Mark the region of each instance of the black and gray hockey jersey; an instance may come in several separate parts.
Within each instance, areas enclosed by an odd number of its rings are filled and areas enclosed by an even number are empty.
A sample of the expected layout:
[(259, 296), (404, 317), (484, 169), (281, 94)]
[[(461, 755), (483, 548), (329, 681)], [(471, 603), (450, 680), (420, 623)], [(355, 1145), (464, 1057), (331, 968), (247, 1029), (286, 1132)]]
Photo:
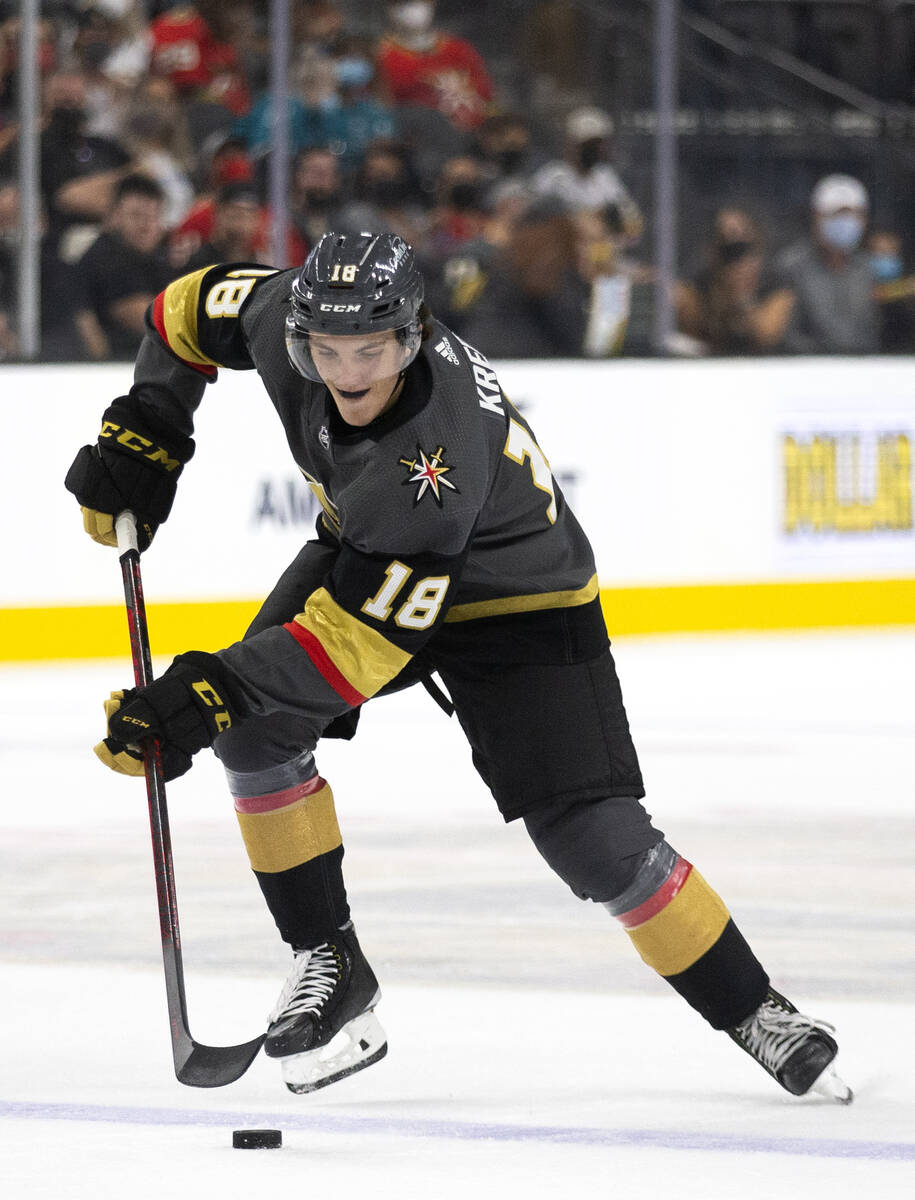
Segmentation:
[(585, 535), (567, 505), (527, 422), (508, 402), (487, 359), (439, 323), (430, 320), (421, 352), (406, 371), (402, 393), (393, 408), (362, 429), (344, 425), (325, 386), (305, 381), (290, 365), (285, 349), (284, 324), (294, 272), (237, 264), (205, 268), (171, 283), (151, 307), (148, 332), (138, 356), (133, 387), (117, 404), (126, 421), (190, 437), (194, 412), (219, 368), (256, 369), (281, 419), (294, 460), (322, 505), (318, 539), (335, 550), (329, 573), (310, 594), (301, 596), (301, 611), (286, 625), (265, 630), (219, 654), (236, 678), (248, 713), (281, 709), (330, 715), (361, 704), (396, 676), (443, 624), (586, 605), (599, 594), (593, 556)]

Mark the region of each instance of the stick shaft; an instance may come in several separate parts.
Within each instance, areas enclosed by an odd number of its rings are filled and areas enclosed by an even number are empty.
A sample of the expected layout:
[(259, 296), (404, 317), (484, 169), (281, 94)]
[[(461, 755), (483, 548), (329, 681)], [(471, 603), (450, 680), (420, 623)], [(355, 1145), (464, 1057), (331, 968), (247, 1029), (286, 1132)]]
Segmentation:
[[(177, 903), (161, 753), (158, 741), (144, 747), (144, 761), (168, 1009), (175, 1074), (180, 1083), (198, 1087), (221, 1087), (233, 1082), (243, 1075), (257, 1055), (264, 1041), (264, 1034), (239, 1045), (214, 1047), (195, 1042), (191, 1037), (187, 1015)], [(132, 513), (125, 511), (118, 516), (115, 523), (127, 612), (135, 681), (138, 687), (147, 686), (153, 679), (135, 519)]]
[[(186, 1062), (193, 1048), (188, 1026), (177, 902), (165, 789), (159, 744), (154, 742), (143, 750), (162, 949), (173, 1054), (176, 1071)], [(134, 543), (120, 558), (135, 682), (138, 687), (146, 686), (153, 678), (150, 647), (140, 568), (140, 556)]]

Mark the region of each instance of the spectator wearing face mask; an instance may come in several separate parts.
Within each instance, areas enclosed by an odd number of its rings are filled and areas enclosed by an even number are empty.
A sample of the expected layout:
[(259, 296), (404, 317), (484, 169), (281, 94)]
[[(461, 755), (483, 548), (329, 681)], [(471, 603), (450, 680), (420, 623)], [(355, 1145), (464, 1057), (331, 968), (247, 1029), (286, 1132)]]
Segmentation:
[(255, 175), (254, 164), (247, 154), (243, 140), (216, 134), (201, 148), (199, 168), (203, 188), (183, 219), (170, 235), (168, 253), (170, 263), (176, 272), (183, 268), (193, 253), (211, 237), (215, 218), (216, 195), (223, 186), (232, 183), (252, 183)]
[(870, 261), (874, 282), (874, 296), (879, 307), (880, 323), (880, 348), (882, 353), (907, 354), (915, 353), (915, 274), (906, 272), (901, 236), (887, 229), (875, 230), (868, 235), (866, 246)]
[(221, 188), (215, 199), (213, 227), (209, 238), (192, 255), (183, 268), (184, 274), (218, 263), (253, 261), (258, 255), (258, 239), (265, 224), (265, 214), (256, 191), (251, 183), (238, 182), (228, 184)]
[(393, 101), (399, 104), (417, 105), (437, 110), (459, 131), (475, 130), (488, 114), (494, 94), (493, 84), (482, 57), (468, 41), (434, 29), (435, 5), (431, 0), (396, 0), (387, 4), (388, 30), (378, 50), (377, 64), (380, 75)]
[[(318, 140), (319, 133), (314, 127), (313, 113), (320, 110), (320, 96), (324, 89), (322, 81), (317, 78), (325, 74), (326, 60), (310, 55), (293, 73), (294, 84), (285, 94), (286, 121), (290, 152), (294, 153)], [(257, 95), (249, 111), (237, 119), (232, 128), (232, 135), (242, 141), (248, 154), (257, 160), (264, 160), (272, 147), (276, 122), (272, 89), (266, 88)]]
[[(453, 331), (466, 338), (478, 306), (485, 303), (491, 278), (503, 270), (502, 255), (530, 202), (530, 194), (521, 183), (509, 179), (487, 189), (484, 196), (476, 191), (478, 176), (454, 179), (455, 165), (467, 163), (466, 158), (455, 158), (446, 163), (441, 176), (455, 181), (446, 191), (439, 189), (439, 205), (433, 225), (422, 260), (428, 305)], [(460, 239), (446, 236), (452, 215), (462, 219), (457, 231), (463, 235)]]
[(116, 46), (116, 22), (107, 14), (97, 8), (90, 7), (79, 14), (73, 49), (74, 57), (85, 79), (86, 115), (85, 132), (90, 135), (117, 139), (122, 135), (127, 88), (106, 73), (105, 65)]
[(524, 213), (490, 267), (486, 288), (468, 316), (465, 337), (485, 354), (516, 358), (607, 358), (627, 351), (634, 281), (618, 259), (617, 238), (607, 215), (594, 212), (569, 213), (553, 199), (537, 201)]
[(394, 137), (397, 131), (395, 111), (378, 96), (379, 86), (371, 46), (362, 39), (352, 37), (342, 41), (331, 64), (335, 89), (323, 113), (325, 126), (319, 141), (333, 144), (343, 166), (347, 168), (359, 167), (368, 145), (379, 139)]
[(536, 169), (543, 165), (543, 158), (537, 159), (533, 145), (530, 125), (524, 117), (510, 112), (488, 117), (476, 132), (476, 147), (480, 160), (497, 183), (510, 182), (525, 186)]
[(863, 245), (869, 210), (868, 194), (861, 182), (851, 176), (838, 174), (825, 177), (816, 184), (811, 196), (811, 235), (781, 252), (775, 264), (779, 285), (791, 292), (793, 302), (781, 348), (790, 353), (811, 354), (867, 354), (879, 352), (879, 311), (874, 295), (873, 268)]
[(427, 223), (421, 187), (413, 169), (409, 152), (404, 144), (396, 141), (380, 140), (369, 146), (354, 185), (354, 201), (346, 206), (340, 214), (340, 228), (346, 231), (370, 230), (395, 233), (419, 250), (424, 246)]
[(618, 213), (624, 236), (632, 242), (641, 235), (644, 223), (640, 210), (611, 162), (610, 138), (613, 131), (613, 123), (609, 115), (599, 108), (583, 107), (572, 112), (566, 121), (566, 154), (564, 159), (548, 163), (535, 174), (531, 182), (532, 189), (538, 196), (561, 203), (571, 212), (603, 212), (612, 207)]
[(300, 151), (295, 157), (292, 168), (289, 206), (290, 226), (290, 262), (301, 263), (325, 231), (339, 226), (343, 186), (343, 179), (338, 157), (328, 148), (319, 146)]
[(675, 290), (678, 329), (696, 341), (703, 351), (710, 354), (739, 355), (771, 351), (781, 342), (793, 302), (792, 293), (776, 281), (766, 260), (761, 232), (753, 218), (741, 209), (727, 206), (716, 213), (705, 265), (691, 280), (679, 283)]
[[(359, 38), (342, 42), (336, 57), (330, 57), (309, 47), (302, 53), (294, 75), (296, 87), (286, 95), (288, 133), (291, 154), (313, 146), (330, 146), (345, 168), (359, 167), (367, 145), (378, 139), (392, 137), (397, 126), (393, 110), (375, 96), (375, 65), (367, 45)], [(266, 90), (258, 95), (250, 111), (233, 125), (233, 134), (243, 140), (249, 153), (261, 160), (268, 156), (274, 140), (273, 92)]]
[(435, 185), (436, 204), (431, 216), (427, 240), (427, 253), (435, 258), (445, 258), (464, 244), (480, 236), (486, 220), (485, 188), (486, 180), (480, 164), (473, 158), (462, 156), (446, 160), (440, 171)]
[(41, 185), (48, 217), (49, 242), (66, 261), (75, 261), (98, 230), (110, 206), (117, 182), (132, 168), (130, 155), (119, 141), (86, 133), (87, 113), (86, 80), (81, 72), (59, 72), (49, 77), (45, 84), (45, 119), (40, 146)]
[(164, 193), (163, 225), (171, 231), (186, 217), (194, 201), (194, 190), (188, 167), (192, 159), (189, 140), (183, 118), (183, 113), (170, 84), (165, 79), (150, 77), (137, 92), (124, 123), (123, 143), (131, 154), (138, 170), (158, 182)]

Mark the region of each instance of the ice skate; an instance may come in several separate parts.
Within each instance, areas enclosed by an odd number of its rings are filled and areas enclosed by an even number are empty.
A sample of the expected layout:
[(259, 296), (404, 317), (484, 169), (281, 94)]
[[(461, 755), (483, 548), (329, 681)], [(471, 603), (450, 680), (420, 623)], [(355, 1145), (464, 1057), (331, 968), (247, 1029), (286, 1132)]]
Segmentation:
[(313, 948), (296, 951), (294, 963), (270, 1018), (264, 1051), (268, 1056), (281, 1059), (282, 1076), (290, 1092), (309, 1093), (339, 1080), (380, 1060), (387, 1052), (386, 1036), (373, 1011), (380, 997), (377, 980), (362, 952), (350, 921), (333, 940)]
[(850, 1104), (854, 1093), (835, 1072), (834, 1063), (838, 1050), (831, 1026), (803, 1015), (786, 999), (770, 987), (762, 1005), (741, 1024), (727, 1031), (730, 1037), (748, 1053), (790, 1093), (797, 1096), (816, 1093), (842, 1104)]

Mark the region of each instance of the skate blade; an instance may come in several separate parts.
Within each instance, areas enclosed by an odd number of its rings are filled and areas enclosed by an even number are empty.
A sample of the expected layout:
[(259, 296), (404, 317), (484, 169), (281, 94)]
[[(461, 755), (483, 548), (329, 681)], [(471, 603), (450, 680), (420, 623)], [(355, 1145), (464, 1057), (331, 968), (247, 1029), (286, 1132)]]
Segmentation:
[(852, 1089), (838, 1076), (832, 1063), (830, 1063), (810, 1087), (809, 1092), (820, 1095), (839, 1104), (846, 1105), (852, 1103), (854, 1096)]
[(383, 1058), (387, 1052), (386, 1036), (374, 1013), (369, 1011), (348, 1022), (326, 1046), (280, 1059), (282, 1077), (288, 1089), (295, 1094), (309, 1093), (334, 1083), (371, 1065)]

